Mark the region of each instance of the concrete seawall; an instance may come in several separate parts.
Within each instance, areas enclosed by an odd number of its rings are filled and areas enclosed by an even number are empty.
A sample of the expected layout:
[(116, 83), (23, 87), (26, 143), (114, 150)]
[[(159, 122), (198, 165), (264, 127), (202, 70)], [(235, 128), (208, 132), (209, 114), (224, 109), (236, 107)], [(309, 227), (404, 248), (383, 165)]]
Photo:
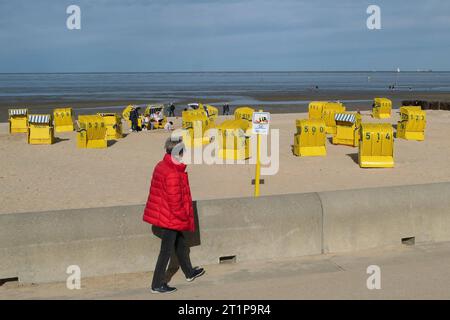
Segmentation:
[(444, 241), (450, 240), (450, 183), (435, 183), (437, 184), (416, 185), (396, 187), (376, 188), (345, 191), (324, 192), (320, 193), (323, 209), (323, 248), (325, 253), (332, 252), (343, 252), (401, 243), (401, 239), (415, 237), (415, 242)]
[[(198, 231), (187, 235), (194, 264), (218, 264), (220, 257), (234, 257), (238, 261), (285, 258), (365, 249), (380, 246), (401, 243), (402, 238), (415, 237), (415, 242), (450, 241), (450, 183), (444, 183), (299, 194), (279, 195), (262, 197), (199, 201), (195, 203)], [(6, 214), (0, 216), (0, 279), (19, 277), (20, 282), (34, 282), (65, 281), (67, 277), (66, 270), (69, 265), (79, 265), (83, 277), (122, 273), (149, 271), (154, 267), (159, 249), (158, 231), (142, 221), (143, 205), (117, 207)]]

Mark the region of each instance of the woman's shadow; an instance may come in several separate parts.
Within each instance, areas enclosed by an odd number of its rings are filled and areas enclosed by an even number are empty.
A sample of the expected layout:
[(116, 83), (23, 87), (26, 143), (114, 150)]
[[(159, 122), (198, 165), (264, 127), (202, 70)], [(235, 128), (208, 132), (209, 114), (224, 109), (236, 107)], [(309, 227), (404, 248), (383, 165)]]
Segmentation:
[[(183, 232), (188, 250), (188, 254), (190, 257), (190, 248), (201, 245), (199, 221), (198, 217), (197, 202), (193, 201), (194, 216), (195, 226), (195, 232)], [(170, 262), (166, 274), (166, 283), (169, 283), (172, 278), (179, 269), (180, 267), (175, 251), (174, 249), (171, 255)], [(162, 232), (161, 228), (152, 225), (152, 231), (155, 236), (161, 239), (162, 237)]]

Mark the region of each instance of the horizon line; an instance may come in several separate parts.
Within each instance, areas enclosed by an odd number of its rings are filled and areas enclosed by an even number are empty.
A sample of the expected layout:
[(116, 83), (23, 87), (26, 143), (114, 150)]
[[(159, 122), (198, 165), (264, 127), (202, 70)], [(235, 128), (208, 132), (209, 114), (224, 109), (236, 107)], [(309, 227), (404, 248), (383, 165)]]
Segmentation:
[(222, 71), (218, 70), (202, 71), (75, 71), (73, 72), (69, 71), (47, 72), (0, 72), (0, 74), (116, 74), (139, 73), (359, 73), (357, 72), (366, 73), (417, 73), (450, 72), (450, 70), (424, 70), (418, 69), (420, 70), (406, 70), (402, 71), (392, 70), (331, 70), (328, 71), (324, 70), (273, 70), (269, 71), (259, 70), (235, 71)]

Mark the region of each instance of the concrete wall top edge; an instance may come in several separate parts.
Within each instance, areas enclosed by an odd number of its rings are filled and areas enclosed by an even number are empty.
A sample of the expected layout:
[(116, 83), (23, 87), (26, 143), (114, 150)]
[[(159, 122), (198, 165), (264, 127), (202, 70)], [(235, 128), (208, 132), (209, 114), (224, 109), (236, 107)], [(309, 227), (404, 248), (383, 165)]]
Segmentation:
[(363, 193), (367, 191), (382, 190), (388, 191), (389, 190), (396, 190), (417, 189), (426, 188), (435, 186), (436, 187), (450, 187), (450, 181), (446, 182), (442, 182), (432, 183), (421, 184), (403, 185), (386, 186), (378, 187), (373, 187), (353, 189), (337, 190), (324, 191), (316, 192), (320, 195), (335, 194), (353, 192), (358, 192)]
[(70, 212), (74, 214), (88, 210), (106, 210), (114, 208), (137, 207), (142, 207), (142, 211), (144, 209), (145, 203), (141, 203), (143, 204), (129, 204), (110, 206), (92, 207), (88, 207), (70, 208), (64, 209), (42, 210), (31, 211), (21, 212), (11, 212), (1, 213), (0, 216), (5, 215), (18, 215), (41, 214), (46, 214), (59, 213)]
[[(379, 187), (361, 188), (356, 189), (334, 190), (313, 192), (299, 193), (277, 194), (260, 196), (259, 198), (249, 197), (242, 197), (222, 198), (212, 199), (198, 200), (194, 200), (194, 202), (214, 202), (219, 200), (222, 201), (232, 201), (250, 199), (248, 200), (268, 199), (282, 197), (289, 197), (297, 195), (314, 194), (326, 194), (343, 192), (344, 193), (354, 191), (359, 191), (375, 189), (383, 189), (411, 187), (425, 187), (429, 185), (443, 185), (450, 184), (450, 180), (449, 182), (443, 182), (422, 184), (406, 185), (400, 185)], [(47, 214), (55, 212), (61, 213), (62, 212), (71, 212), (76, 213), (77, 211), (81, 212), (86, 210), (105, 209), (110, 208), (131, 207), (135, 206), (144, 208), (145, 202), (140, 204), (130, 204), (102, 207), (71, 208), (67, 209), (46, 210), (42, 210), (23, 212), (16, 212), (4, 213), (0, 214), (0, 216), (5, 215), (21, 215), (34, 214), (38, 213)]]

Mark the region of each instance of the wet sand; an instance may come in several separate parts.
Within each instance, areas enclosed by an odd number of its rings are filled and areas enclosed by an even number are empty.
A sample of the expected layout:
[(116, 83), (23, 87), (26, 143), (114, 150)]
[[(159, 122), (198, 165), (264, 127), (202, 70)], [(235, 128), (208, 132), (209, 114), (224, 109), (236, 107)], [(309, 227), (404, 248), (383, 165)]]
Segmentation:
[[(169, 133), (162, 131), (131, 133), (121, 140), (111, 143), (109, 149), (76, 149), (76, 136), (74, 132), (57, 134), (58, 142), (49, 146), (27, 145), (25, 134), (7, 135), (7, 125), (3, 122), (0, 126), (0, 213), (22, 212), (137, 204), (142, 204), (146, 201), (153, 166), (164, 156), (163, 145)], [(296, 157), (291, 153), (296, 118), (306, 118), (308, 114), (273, 114), (271, 128), (279, 129), (280, 139), (279, 170), (276, 175), (264, 176), (265, 182), (261, 187), (261, 195), (310, 192), (396, 185), (415, 184), (450, 181), (450, 111), (428, 110), (427, 115), (426, 141), (420, 142), (396, 139), (394, 148), (395, 156), (395, 169), (361, 169), (357, 163), (357, 148), (335, 145), (327, 141), (327, 157)], [(254, 165), (217, 165), (196, 164), (188, 166), (193, 199), (206, 199), (253, 196)], [(363, 112), (363, 122), (380, 122), (370, 117), (368, 112)], [(394, 112), (390, 122), (395, 124), (400, 116)], [(177, 129), (181, 124), (181, 119), (174, 120)], [(219, 117), (218, 123), (230, 117)]]

